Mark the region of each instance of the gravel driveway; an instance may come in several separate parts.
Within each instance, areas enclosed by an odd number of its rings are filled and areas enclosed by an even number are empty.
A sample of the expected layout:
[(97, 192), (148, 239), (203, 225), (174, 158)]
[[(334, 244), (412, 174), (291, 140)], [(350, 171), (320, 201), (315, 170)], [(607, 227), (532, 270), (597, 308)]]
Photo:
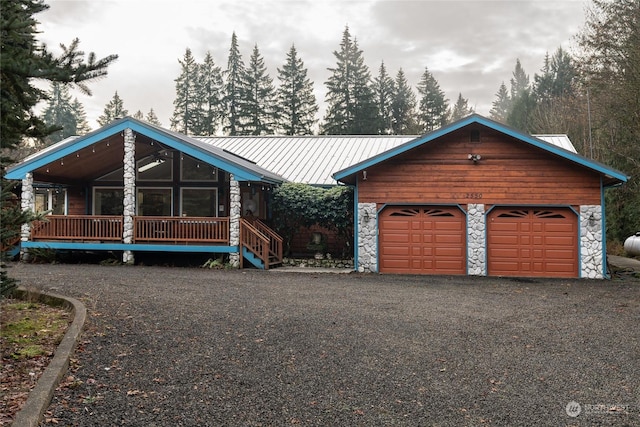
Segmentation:
[(218, 271), (193, 268), (15, 264), (9, 274), (22, 280), (22, 286), (51, 290), (83, 300), (90, 314), (70, 377), (57, 391), (47, 416), (62, 425), (85, 426), (415, 426), (640, 425), (640, 280), (599, 281), (337, 274), (306, 274), (256, 270)]

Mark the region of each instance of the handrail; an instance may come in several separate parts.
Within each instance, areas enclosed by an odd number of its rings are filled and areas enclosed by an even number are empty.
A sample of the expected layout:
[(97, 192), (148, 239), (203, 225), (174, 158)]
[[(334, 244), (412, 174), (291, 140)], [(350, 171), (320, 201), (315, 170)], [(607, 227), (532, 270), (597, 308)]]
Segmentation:
[(277, 263), (281, 263), (283, 259), (283, 238), (280, 236), (268, 226), (260, 220), (256, 219), (254, 225), (259, 231), (268, 236), (270, 240), (269, 251), (270, 257), (275, 257)]
[(160, 242), (187, 243), (191, 242), (214, 243), (220, 243), (229, 244), (229, 217), (179, 217), (157, 216), (134, 216), (134, 240), (138, 242)]
[(40, 240), (50, 240), (48, 239), (83, 241), (88, 240), (111, 241), (117, 241), (122, 239), (123, 227), (123, 216), (89, 215), (47, 215), (44, 220), (34, 222), (31, 228), (31, 239), (35, 241)]
[(265, 270), (269, 268), (269, 238), (248, 221), (244, 218), (240, 218), (240, 241), (241, 249), (246, 248), (263, 262)]

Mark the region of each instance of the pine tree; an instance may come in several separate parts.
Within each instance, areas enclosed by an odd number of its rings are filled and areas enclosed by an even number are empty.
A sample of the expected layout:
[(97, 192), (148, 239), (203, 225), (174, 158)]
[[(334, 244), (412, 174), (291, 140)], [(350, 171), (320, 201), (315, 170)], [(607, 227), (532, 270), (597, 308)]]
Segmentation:
[(199, 66), (198, 79), (198, 109), (200, 112), (200, 122), (197, 131), (194, 131), (195, 134), (204, 136), (216, 134), (220, 125), (224, 111), (222, 97), (223, 99), (223, 81), (220, 67), (216, 65), (210, 52), (205, 55), (204, 62)]
[(76, 121), (76, 135), (84, 135), (91, 132), (91, 128), (87, 120), (87, 116), (84, 107), (76, 97), (72, 104), (72, 108)]
[(136, 113), (134, 113), (132, 117), (135, 119), (140, 120), (144, 120), (144, 115), (141, 110), (137, 110)]
[(511, 126), (521, 131), (531, 133), (531, 115), (534, 111), (536, 106), (536, 101), (535, 94), (532, 93), (530, 85), (529, 77), (525, 72), (521, 64), (519, 59), (517, 59), (512, 78), (510, 81), (511, 85), (510, 93), (511, 101), (511, 108), (507, 116), (506, 123)]
[(62, 140), (68, 137), (76, 134), (76, 118), (74, 114), (72, 103), (72, 98), (68, 86), (58, 82), (51, 82), (51, 91), (47, 94), (48, 98), (48, 102), (42, 113), (43, 120), (46, 125), (52, 128), (60, 129), (46, 137), (46, 144), (48, 145)]
[(492, 108), (490, 111), (490, 117), (494, 120), (502, 123), (506, 123), (507, 116), (510, 109), (511, 104), (511, 100), (506, 86), (504, 82), (502, 82), (496, 95), (496, 99), (492, 102)]
[(395, 92), (394, 90), (392, 105), (392, 128), (393, 134), (402, 135), (415, 133), (417, 130), (415, 107), (416, 109), (416, 98), (414, 93), (407, 81), (406, 76), (401, 68), (397, 74), (394, 84)]
[(245, 75), (246, 77), (246, 87), (244, 107), (244, 111), (248, 120), (242, 124), (242, 129), (240, 133), (244, 135), (256, 135), (273, 134), (276, 121), (275, 112), (275, 90), (272, 79), (268, 74), (263, 58), (256, 43), (254, 47)]
[(313, 134), (313, 128), (316, 122), (316, 116), (318, 108), (313, 90), (313, 83), (307, 76), (307, 71), (302, 60), (298, 57), (296, 49), (293, 44), (287, 54), (286, 61), (282, 68), (278, 68), (278, 77), (280, 84), (276, 93), (276, 115), (279, 127), (285, 135), (308, 135)]
[(521, 64), (519, 59), (517, 59), (516, 63), (510, 83), (511, 83), (510, 96), (512, 100), (517, 99), (520, 94), (526, 90), (530, 89), (530, 85), (529, 76), (525, 72)]
[(224, 89), (224, 98), (225, 110), (224, 125), (223, 129), (225, 133), (232, 136), (237, 135), (241, 132), (246, 114), (244, 110), (245, 109), (244, 102), (246, 95), (246, 69), (240, 53), (236, 33), (233, 31), (227, 64), (227, 68), (224, 73), (225, 82)]
[(451, 115), (451, 119), (450, 117), (451, 122), (455, 122), (474, 113), (474, 109), (468, 106), (468, 100), (462, 97), (462, 93), (459, 93), (459, 96), (454, 106)]
[(56, 57), (36, 41), (37, 22), (34, 16), (50, 7), (39, 0), (3, 1), (0, 17), (0, 32), (1, 36), (0, 51), (0, 74), (1, 78), (0, 103), (0, 130), (3, 152), (0, 158), (0, 207), (1, 218), (0, 225), (0, 294), (4, 295), (15, 287), (16, 281), (7, 275), (4, 249), (12, 247), (22, 225), (35, 219), (35, 215), (29, 211), (23, 211), (19, 203), (15, 203), (13, 191), (14, 185), (4, 180), (6, 165), (13, 163), (9, 151), (16, 148), (26, 138), (44, 138), (52, 131), (34, 111), (35, 106), (41, 101), (46, 99), (46, 92), (32, 85), (36, 78), (41, 81), (57, 82), (75, 85), (85, 93), (90, 94), (87, 83), (107, 74), (107, 68), (118, 56), (112, 55), (98, 60), (92, 52), (85, 61), (84, 52), (79, 50), (79, 39), (74, 39), (69, 46), (62, 45), (63, 51), (62, 56)]
[(178, 61), (181, 67), (181, 74), (175, 79), (176, 85), (176, 97), (173, 102), (174, 110), (170, 123), (172, 129), (185, 134), (192, 134), (195, 128), (197, 128), (200, 121), (201, 112), (198, 97), (199, 90), (198, 85), (198, 65), (195, 60), (190, 49), (187, 47), (183, 59)]
[(116, 91), (113, 98), (106, 105), (102, 115), (96, 120), (102, 127), (113, 121), (117, 119), (122, 118), (128, 115), (128, 111), (124, 108), (124, 104), (122, 99), (121, 99)]
[(419, 103), (418, 117), (420, 132), (430, 132), (447, 124), (448, 116), (448, 101), (435, 78), (425, 66), (425, 70), (417, 87), (419, 93), (421, 97)]
[(377, 134), (377, 112), (373, 92), (370, 86), (371, 80), (370, 73), (364, 62), (363, 52), (359, 48), (356, 40), (352, 40), (348, 27), (344, 31), (339, 51), (333, 51), (338, 63), (335, 68), (329, 68), (331, 75), (326, 83), (328, 91), (325, 99), (328, 105), (324, 120), (322, 134)]
[(162, 126), (162, 125), (157, 116), (153, 108), (151, 108), (147, 114), (145, 120), (149, 123), (158, 126)]
[(378, 75), (374, 80), (372, 89), (373, 89), (378, 115), (378, 123), (377, 134), (390, 134), (394, 133), (393, 126), (393, 104), (395, 91), (395, 85), (394, 81), (389, 75), (383, 60), (380, 65)]

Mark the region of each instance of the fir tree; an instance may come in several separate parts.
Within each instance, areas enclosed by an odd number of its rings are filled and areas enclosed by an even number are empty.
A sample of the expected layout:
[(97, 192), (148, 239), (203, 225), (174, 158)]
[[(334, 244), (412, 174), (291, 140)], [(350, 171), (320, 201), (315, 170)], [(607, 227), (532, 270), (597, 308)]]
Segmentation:
[(185, 134), (192, 134), (194, 129), (198, 127), (201, 114), (198, 97), (198, 66), (189, 48), (187, 48), (183, 59), (178, 61), (181, 67), (181, 74), (175, 79), (176, 85), (176, 97), (173, 102), (174, 106), (174, 111), (170, 123), (172, 129)]
[(244, 102), (246, 94), (246, 70), (239, 49), (237, 37), (233, 31), (227, 64), (227, 68), (224, 73), (225, 82), (224, 89), (224, 94), (225, 114), (223, 131), (229, 135), (238, 135), (242, 129), (245, 115), (244, 108)]
[(468, 106), (468, 100), (462, 97), (462, 93), (459, 93), (459, 96), (454, 106), (451, 115), (451, 119), (450, 117), (451, 122), (455, 122), (474, 113), (474, 109)]
[(282, 68), (278, 68), (278, 77), (280, 84), (276, 93), (276, 116), (279, 127), (285, 135), (306, 135), (313, 134), (313, 128), (316, 122), (316, 116), (318, 108), (313, 90), (313, 84), (307, 76), (307, 71), (302, 60), (298, 57), (296, 49), (293, 44), (287, 54), (286, 61)]
[(530, 84), (529, 77), (525, 72), (523, 68), (519, 59), (517, 59), (515, 67), (510, 82), (511, 85), (510, 94), (511, 99), (513, 100), (517, 99), (519, 95), (530, 88)]
[(194, 133), (198, 135), (215, 135), (218, 129), (224, 113), (223, 102), (223, 81), (220, 67), (216, 65), (210, 52), (206, 53), (203, 63), (199, 65), (198, 82), (198, 93), (197, 93), (200, 115), (200, 122), (198, 128)]
[(141, 110), (137, 110), (136, 113), (134, 113), (132, 117), (137, 120), (144, 120), (144, 115)]
[(256, 44), (253, 50), (245, 73), (246, 81), (246, 87), (244, 103), (244, 112), (246, 115), (246, 121), (242, 125), (240, 133), (246, 135), (255, 135), (274, 134), (275, 118), (275, 90), (271, 77), (269, 76), (263, 59)]
[(68, 86), (58, 82), (52, 82), (50, 91), (48, 94), (48, 102), (42, 113), (44, 123), (51, 128), (57, 128), (58, 130), (46, 137), (46, 144), (48, 145), (62, 140), (68, 137), (76, 134), (76, 118), (74, 114), (72, 98)]
[(420, 95), (418, 118), (420, 132), (426, 133), (432, 131), (445, 125), (448, 119), (448, 101), (445, 96), (434, 76), (429, 71), (426, 67), (417, 88)]
[(91, 132), (91, 128), (87, 120), (87, 116), (84, 107), (76, 97), (72, 104), (72, 108), (74, 116), (76, 120), (76, 135), (84, 135)]
[(106, 105), (102, 115), (96, 120), (102, 127), (113, 121), (117, 119), (122, 118), (128, 115), (128, 111), (124, 108), (124, 104), (122, 99), (116, 91), (113, 98)]
[(380, 64), (378, 75), (374, 80), (373, 85), (373, 89), (378, 115), (378, 126), (377, 133), (382, 134), (390, 134), (394, 133), (393, 124), (393, 106), (395, 90), (395, 85), (394, 81), (387, 72), (384, 61)]
[(406, 76), (401, 68), (397, 74), (394, 84), (395, 92), (394, 90), (392, 105), (392, 130), (393, 134), (402, 135), (411, 134), (417, 132), (417, 125), (415, 119), (416, 98), (414, 93), (407, 81)]
[(335, 68), (329, 68), (331, 75), (326, 83), (327, 89), (326, 101), (328, 105), (324, 120), (322, 133), (327, 134), (377, 134), (377, 112), (373, 92), (370, 86), (371, 80), (370, 73), (364, 62), (363, 52), (359, 48), (356, 40), (352, 40), (348, 27), (344, 31), (339, 51), (333, 51), (338, 63)]
[(153, 108), (151, 108), (147, 114), (145, 120), (149, 123), (158, 126), (162, 126), (162, 125), (157, 116)]
[(506, 86), (504, 82), (502, 82), (496, 95), (496, 99), (492, 102), (492, 108), (490, 111), (490, 116), (492, 119), (502, 123), (506, 123), (507, 116), (510, 109), (511, 100)]

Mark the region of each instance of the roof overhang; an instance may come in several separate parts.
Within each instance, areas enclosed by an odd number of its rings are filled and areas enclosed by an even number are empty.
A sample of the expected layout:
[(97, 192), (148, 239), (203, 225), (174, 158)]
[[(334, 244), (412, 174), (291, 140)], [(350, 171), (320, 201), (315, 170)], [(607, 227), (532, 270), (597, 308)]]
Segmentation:
[(446, 135), (470, 125), (480, 125), (491, 129), (548, 152), (559, 157), (598, 173), (603, 177), (603, 183), (605, 187), (620, 185), (628, 180), (628, 176), (621, 172), (571, 151), (545, 141), (537, 137), (525, 134), (510, 127), (479, 115), (473, 114), (447, 126), (443, 127), (375, 156), (337, 172), (333, 174), (333, 178), (340, 182), (348, 184), (354, 184), (356, 174), (364, 170), (423, 145), (436, 140)]

